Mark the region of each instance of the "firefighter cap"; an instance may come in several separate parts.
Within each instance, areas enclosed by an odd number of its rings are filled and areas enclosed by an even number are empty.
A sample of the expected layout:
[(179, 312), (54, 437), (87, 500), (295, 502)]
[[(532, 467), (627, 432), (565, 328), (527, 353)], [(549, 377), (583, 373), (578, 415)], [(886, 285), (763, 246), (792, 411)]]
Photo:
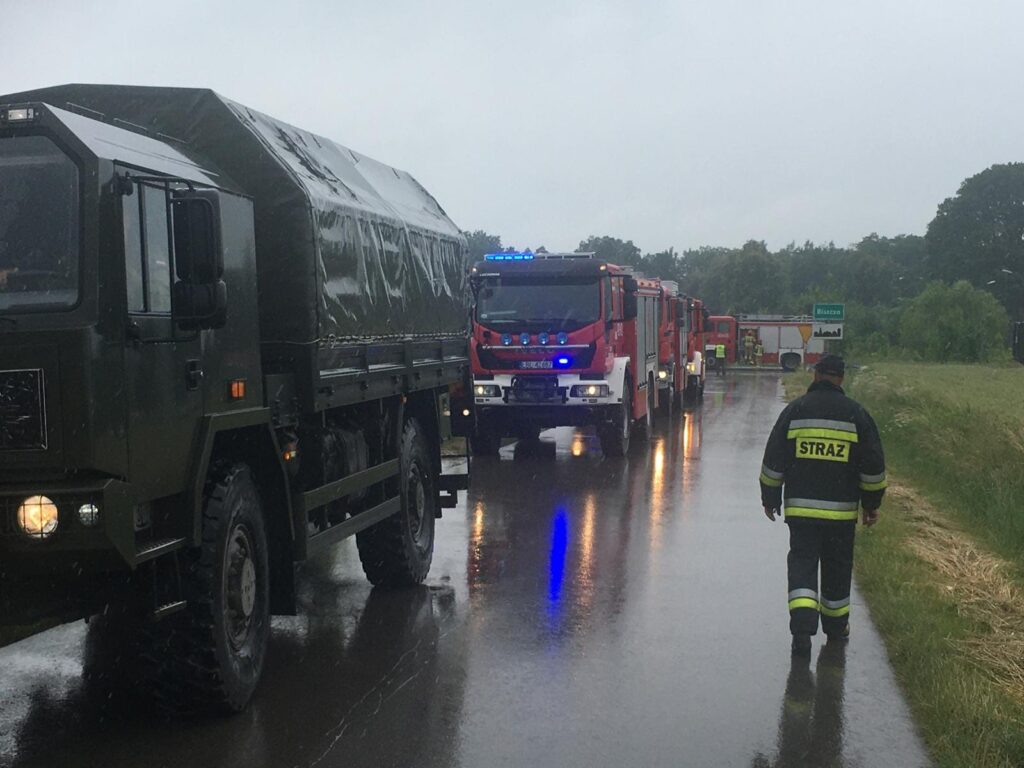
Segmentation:
[(831, 354), (826, 354), (815, 365), (815, 370), (821, 374), (830, 375), (841, 377), (845, 376), (845, 362), (842, 357)]

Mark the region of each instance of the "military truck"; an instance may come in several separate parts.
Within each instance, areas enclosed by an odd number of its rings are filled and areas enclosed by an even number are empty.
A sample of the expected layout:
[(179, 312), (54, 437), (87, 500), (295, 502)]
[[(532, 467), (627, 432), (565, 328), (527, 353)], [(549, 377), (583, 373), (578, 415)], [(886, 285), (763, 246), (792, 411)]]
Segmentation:
[(353, 534), (365, 574), (373, 584), (400, 586), (422, 582), (431, 564), (436, 519), (468, 483), (468, 471), (444, 473), (439, 445), (454, 430), (466, 434), (468, 365), (465, 239), (434, 198), (411, 175), (205, 90), (68, 84), (0, 97), (0, 622), (8, 625), (102, 615), (115, 624), (114, 636), (132, 635), (158, 696), (177, 707), (238, 711), (246, 705), (264, 669), (271, 615), (295, 613), (295, 563)]

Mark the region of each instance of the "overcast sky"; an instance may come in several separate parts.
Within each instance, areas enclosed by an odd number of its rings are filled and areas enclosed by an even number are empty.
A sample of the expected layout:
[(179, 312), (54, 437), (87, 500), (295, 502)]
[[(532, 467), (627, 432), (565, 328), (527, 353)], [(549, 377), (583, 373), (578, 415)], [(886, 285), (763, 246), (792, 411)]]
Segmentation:
[(69, 81), (202, 86), (413, 173), (433, 193), (460, 227), (499, 233), (507, 245), (571, 249), (591, 233), (631, 238), (645, 251), (765, 239), (772, 248), (806, 240), (852, 243), (867, 234), (923, 233), (940, 200), (955, 193), (960, 181), (994, 163), (1024, 160), (1024, 42), (1024, 3), (1008, 0), (701, 0), (518, 0), (245, 0), (101, 0), (0, 0), (3, 36), (0, 94)]

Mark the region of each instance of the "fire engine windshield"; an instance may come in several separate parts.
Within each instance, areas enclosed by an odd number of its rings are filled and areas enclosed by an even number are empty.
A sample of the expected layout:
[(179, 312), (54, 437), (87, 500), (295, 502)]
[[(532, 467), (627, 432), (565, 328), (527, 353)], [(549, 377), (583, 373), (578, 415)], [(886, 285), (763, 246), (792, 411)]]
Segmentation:
[(494, 279), (485, 283), (479, 292), (477, 306), (477, 320), (482, 324), (495, 327), (512, 326), (526, 330), (575, 330), (595, 322), (600, 318), (601, 310), (599, 283), (594, 280), (584, 281), (578, 280), (514, 281)]
[(79, 206), (78, 169), (71, 159), (45, 136), (22, 136), (0, 139), (0, 312), (14, 312), (69, 307), (78, 302)]

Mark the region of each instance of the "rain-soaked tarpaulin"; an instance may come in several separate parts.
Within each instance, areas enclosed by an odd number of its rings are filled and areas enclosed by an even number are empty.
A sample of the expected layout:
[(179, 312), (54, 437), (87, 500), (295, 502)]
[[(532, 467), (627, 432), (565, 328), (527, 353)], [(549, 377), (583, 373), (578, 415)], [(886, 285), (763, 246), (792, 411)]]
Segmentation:
[(253, 197), (263, 342), (316, 345), (385, 336), (464, 334), (466, 323), (465, 239), (438, 203), (412, 176), (326, 139), (230, 101), (207, 89), (167, 88), (105, 85), (63, 85), (0, 97), (0, 102), (40, 101), (69, 110), (92, 110), (124, 127), (126, 122), (169, 144), (202, 165), (225, 173)]

